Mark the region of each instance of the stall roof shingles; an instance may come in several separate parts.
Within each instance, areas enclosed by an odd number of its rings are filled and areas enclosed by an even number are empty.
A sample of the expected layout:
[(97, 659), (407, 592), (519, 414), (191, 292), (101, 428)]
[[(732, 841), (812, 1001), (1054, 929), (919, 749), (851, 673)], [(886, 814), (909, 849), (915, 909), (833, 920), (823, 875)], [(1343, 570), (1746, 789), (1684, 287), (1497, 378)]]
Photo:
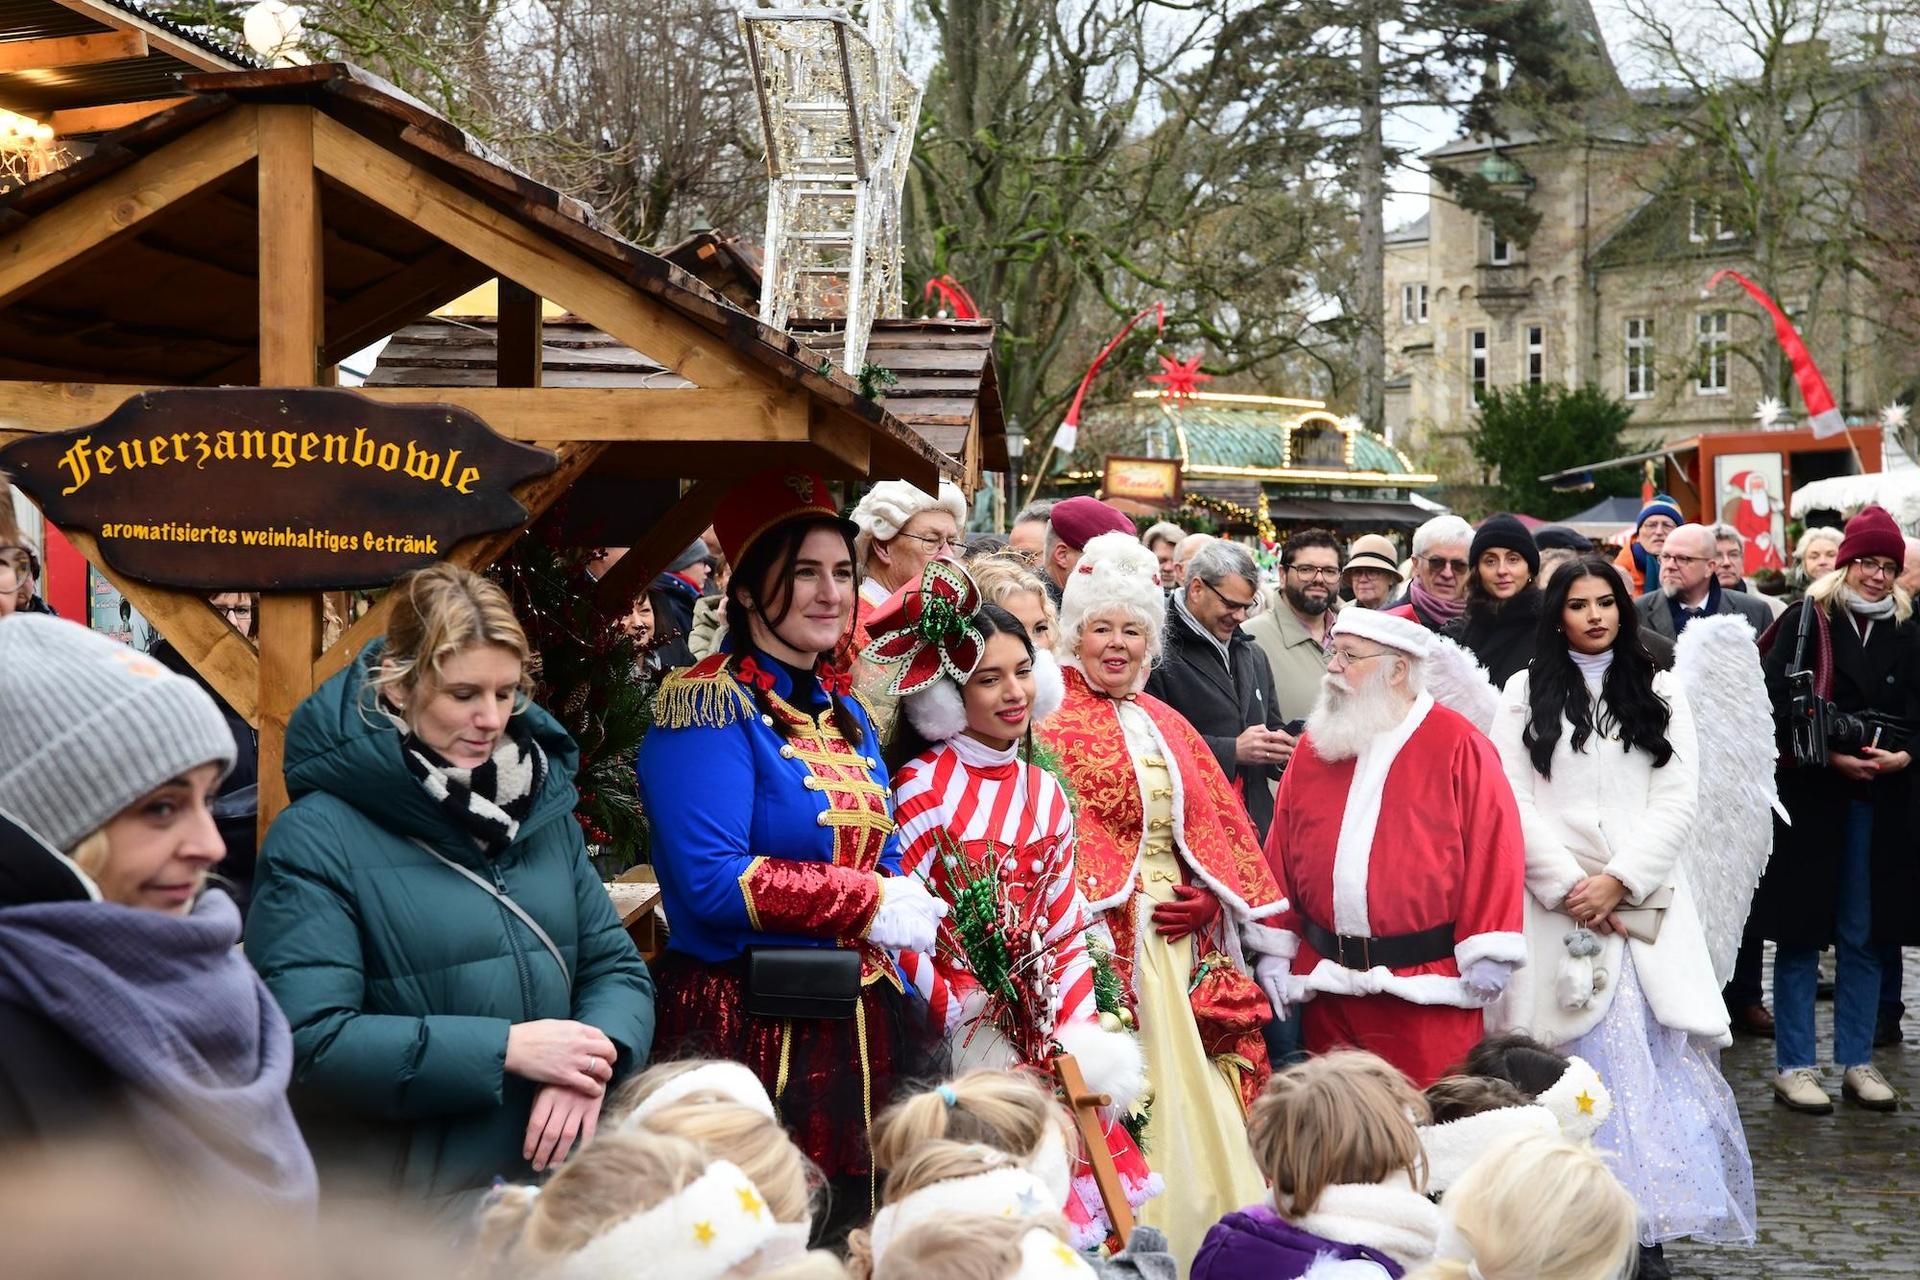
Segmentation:
[[(178, 76), (204, 70), (154, 47), (145, 58), (0, 74), (0, 106), (31, 114), (176, 96), (183, 92)], [(190, 31), (138, 5), (122, 0), (73, 0), (72, 4), (51, 0), (0, 0), (0, 41), (52, 39), (149, 26), (205, 54), (206, 60), (233, 70), (253, 66), (247, 55)], [(79, 11), (83, 8), (93, 10), (98, 16)]]

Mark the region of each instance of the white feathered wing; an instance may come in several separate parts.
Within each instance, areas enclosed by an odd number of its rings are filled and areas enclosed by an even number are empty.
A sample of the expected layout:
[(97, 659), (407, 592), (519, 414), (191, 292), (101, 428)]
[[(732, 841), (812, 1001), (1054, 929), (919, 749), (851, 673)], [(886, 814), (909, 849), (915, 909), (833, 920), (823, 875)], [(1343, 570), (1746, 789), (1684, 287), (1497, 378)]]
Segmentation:
[(1466, 718), (1484, 734), (1489, 734), (1500, 703), (1500, 692), (1493, 684), (1489, 674), (1470, 651), (1448, 638), (1435, 635), (1425, 665), (1425, 687), (1436, 701)]
[(1691, 707), (1697, 732), (1699, 789), (1694, 839), (1686, 867), (1718, 985), (1729, 981), (1753, 896), (1773, 849), (1772, 811), (1777, 797), (1774, 768), (1775, 727), (1752, 628), (1741, 616), (1723, 615), (1691, 621), (1677, 644), (1674, 669)]

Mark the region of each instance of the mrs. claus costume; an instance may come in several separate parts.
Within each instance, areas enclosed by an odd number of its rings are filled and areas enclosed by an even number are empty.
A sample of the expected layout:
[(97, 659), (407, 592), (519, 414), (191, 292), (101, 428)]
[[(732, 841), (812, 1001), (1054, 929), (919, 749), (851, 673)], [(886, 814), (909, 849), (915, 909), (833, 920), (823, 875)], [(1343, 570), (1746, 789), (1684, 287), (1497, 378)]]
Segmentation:
[[(1079, 665), (1078, 644), (1089, 619), (1114, 611), (1141, 625), (1148, 638), (1148, 662), (1159, 653), (1166, 611), (1155, 558), (1128, 534), (1108, 533), (1090, 540), (1064, 591), (1061, 614), (1064, 698), (1060, 711), (1036, 728), (1036, 735), (1059, 759), (1063, 779), (1078, 806), (1076, 874), (1083, 896), (1113, 939), (1113, 962), (1129, 1012), (1140, 1029), (1152, 1102), (1144, 1147), (1156, 1167), (1175, 1172), (1164, 1193), (1143, 1206), (1139, 1220), (1166, 1232), (1174, 1257), (1190, 1261), (1207, 1231), (1223, 1214), (1263, 1199), (1267, 1191), (1245, 1140), (1245, 1108), (1270, 1073), (1260, 1031), (1273, 1014), (1266, 997), (1246, 972), (1251, 954), (1257, 974), (1275, 983), (1285, 974), (1280, 935), (1265, 922), (1285, 907), (1242, 806), (1198, 732), (1166, 704), (1137, 691), (1147, 673), (1144, 662), (1131, 692), (1116, 700), (1092, 685)], [(1170, 940), (1152, 922), (1156, 906), (1215, 914), (1198, 932)]]
[[(935, 561), (921, 580), (871, 616), (870, 660), (893, 663), (893, 687), (916, 731), (933, 745), (898, 770), (893, 781), (903, 866), (958, 911), (963, 888), (976, 876), (992, 875), (1000, 912), (1015, 912), (1022, 941), (1009, 944), (1023, 971), (1014, 983), (1026, 996), (1015, 1009), (994, 1010), (956, 940), (961, 921), (950, 911), (938, 953), (902, 953), (902, 968), (927, 999), (934, 1026), (952, 1041), (956, 1070), (1024, 1065), (1044, 1072), (1059, 1051), (1074, 1055), (1091, 1090), (1111, 1095), (1114, 1106), (1102, 1125), (1128, 1201), (1136, 1210), (1161, 1187), (1119, 1118), (1145, 1090), (1145, 1067), (1137, 1039), (1125, 1030), (1101, 1028), (1095, 993), (1095, 968), (1084, 937), (1091, 917), (1074, 877), (1074, 820), (1066, 795), (1054, 776), (1021, 757), (1018, 744), (997, 748), (968, 735), (962, 689), (985, 654), (978, 589), (962, 568)], [(1095, 1247), (1112, 1229), (1085, 1157), (1076, 1160), (1066, 1211), (1077, 1248)], [(1033, 657), (1033, 720), (1051, 715), (1062, 701), (1061, 676), (1051, 654), (1028, 644)]]
[[(1526, 850), (1512, 792), (1493, 746), (1470, 722), (1420, 690), (1404, 719), (1348, 759), (1328, 760), (1315, 751), (1309, 728), (1283, 775), (1266, 852), (1274, 875), (1292, 902), (1276, 919), (1292, 961), (1286, 1000), (1302, 1005), (1304, 1044), (1314, 1054), (1349, 1045), (1384, 1056), (1423, 1088), (1460, 1062), (1484, 1032), (1484, 1009), (1528, 956), (1522, 926)], [(1432, 644), (1431, 634), (1417, 623), (1372, 610), (1342, 611), (1332, 634), (1370, 641), (1421, 663)], [(1463, 973), (1485, 977), (1479, 985), (1464, 981)]]

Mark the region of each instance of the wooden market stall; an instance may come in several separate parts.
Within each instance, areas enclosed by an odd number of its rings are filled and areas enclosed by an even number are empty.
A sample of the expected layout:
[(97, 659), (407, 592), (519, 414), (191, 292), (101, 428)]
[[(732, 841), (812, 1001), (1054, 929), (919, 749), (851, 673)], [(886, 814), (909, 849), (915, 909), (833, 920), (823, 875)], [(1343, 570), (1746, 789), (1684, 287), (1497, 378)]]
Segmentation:
[[(330, 386), (336, 362), (490, 279), (500, 281), (499, 355), (492, 386), (365, 388), (374, 404), (453, 404), (503, 436), (554, 451), (553, 469), (514, 488), (527, 522), (449, 547), (446, 559), (484, 567), (571, 488), (593, 493), (597, 536), (629, 547), (637, 568), (658, 569), (709, 523), (716, 503), (737, 480), (771, 464), (806, 465), (839, 479), (901, 477), (928, 488), (958, 465), (859, 390), (824, 357), (726, 302), (670, 262), (607, 233), (584, 206), (514, 171), (442, 118), (375, 78), (341, 64), (187, 77), (188, 100), (101, 139), (93, 155), (0, 199), (0, 442), (98, 423), (143, 388)], [(322, 653), (319, 591), (267, 591), (255, 647), (192, 591), (150, 585), (113, 569), (93, 535), (72, 533), (82, 552), (261, 733), (262, 825), (286, 802), (279, 766), (287, 721), (296, 704), (386, 626), (379, 604)], [(542, 386), (542, 298), (551, 300), (670, 372), (665, 385)]]

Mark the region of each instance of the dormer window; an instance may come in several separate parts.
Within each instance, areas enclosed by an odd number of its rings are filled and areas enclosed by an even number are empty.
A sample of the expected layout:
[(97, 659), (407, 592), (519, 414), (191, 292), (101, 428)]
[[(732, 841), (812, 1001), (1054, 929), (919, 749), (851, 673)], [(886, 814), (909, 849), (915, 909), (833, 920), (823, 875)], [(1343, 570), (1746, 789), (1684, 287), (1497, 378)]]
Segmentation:
[(1736, 236), (1736, 230), (1725, 216), (1724, 207), (1719, 200), (1694, 198), (1689, 203), (1689, 241), (1697, 244), (1730, 240)]
[(1489, 264), (1497, 266), (1511, 265), (1514, 261), (1513, 244), (1498, 229), (1489, 229)]

